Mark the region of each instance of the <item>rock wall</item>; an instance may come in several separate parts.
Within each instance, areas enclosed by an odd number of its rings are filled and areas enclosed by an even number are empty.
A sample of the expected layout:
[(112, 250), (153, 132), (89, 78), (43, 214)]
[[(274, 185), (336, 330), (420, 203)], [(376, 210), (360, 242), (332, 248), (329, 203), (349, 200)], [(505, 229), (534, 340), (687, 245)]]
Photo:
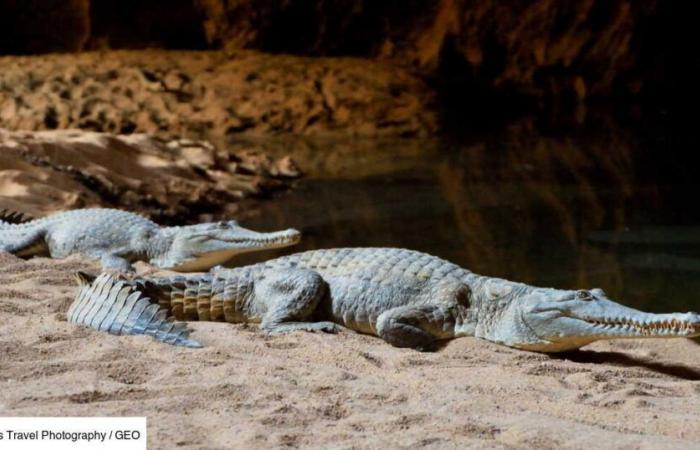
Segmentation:
[(666, 29), (679, 7), (654, 0), (578, 0), (563, 2), (552, 0), (495, 2), (482, 0), (397, 1), (345, 0), (304, 1), (296, 0), (175, 0), (167, 2), (152, 0), (113, 0), (25, 1), (7, 0), (0, 12), (0, 53), (29, 53), (101, 48), (161, 47), (255, 49), (267, 52), (322, 56), (352, 56), (383, 59), (397, 63), (431, 79), (446, 89), (541, 98), (563, 97), (574, 101), (590, 97), (651, 95), (668, 87), (677, 77), (666, 69), (667, 56), (697, 58), (676, 49), (688, 47), (687, 39)]
[(199, 0), (199, 5), (205, 16), (205, 29), (210, 43), (260, 48), (269, 51), (329, 55), (359, 55), (390, 59), (425, 74), (438, 77), (450, 82), (502, 92), (511, 92), (539, 97), (566, 94), (578, 99), (592, 95), (635, 94), (644, 87), (644, 62), (648, 32), (657, 8), (656, 0), (581, 0), (562, 2), (554, 0), (493, 2), (468, 0), (404, 1), (333, 0), (320, 2), (281, 2), (270, 0), (254, 3), (237, 1)]
[(302, 135), (387, 136), (425, 136), (435, 132), (437, 118), (431, 105), (432, 96), (423, 82), (403, 69), (385, 63), (346, 58), (315, 58), (265, 54), (249, 51), (166, 52), (149, 50), (101, 52), (33, 57), (0, 57), (0, 128), (31, 130), (76, 128), (113, 133), (151, 133), (165, 138), (186, 137), (218, 141), (243, 134), (250, 135), (292, 133)]
[(290, 158), (273, 159), (249, 152), (232, 153), (219, 150), (207, 142), (187, 140), (164, 141), (142, 134), (120, 135), (72, 130), (32, 132), (14, 132), (0, 129), (0, 208), (41, 216), (56, 211), (86, 207), (116, 207), (141, 212), (164, 223), (190, 221), (237, 214), (239, 200), (258, 197), (289, 186), (289, 181), (300, 174)]

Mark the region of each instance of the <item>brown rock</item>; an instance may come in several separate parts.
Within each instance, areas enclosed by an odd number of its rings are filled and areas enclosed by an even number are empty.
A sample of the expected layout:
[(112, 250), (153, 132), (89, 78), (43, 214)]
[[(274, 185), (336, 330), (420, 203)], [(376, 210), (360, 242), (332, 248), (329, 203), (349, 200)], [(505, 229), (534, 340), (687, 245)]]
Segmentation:
[(319, 2), (305, 2), (264, 0), (256, 2), (209, 0), (196, 0), (204, 16), (207, 38), (211, 44), (222, 42), (230, 48), (256, 48), (264, 51), (322, 55), (358, 55), (390, 60), (462, 87), (487, 88), (496, 92), (511, 92), (531, 96), (550, 96), (564, 93), (580, 97), (579, 76), (587, 88), (586, 95), (609, 95), (619, 90), (626, 92), (626, 83), (650, 81), (649, 55), (658, 53), (659, 42), (665, 37), (648, 35), (649, 31), (661, 32), (660, 24), (668, 17), (656, 14), (660, 9), (658, 0), (578, 0), (567, 2), (540, 0), (533, 2), (503, 2), (456, 0), (389, 2), (377, 2), (366, 0), (334, 0)]
[(274, 176), (279, 176), (291, 178), (295, 178), (301, 176), (302, 172), (291, 156), (287, 155), (274, 163), (270, 170), (270, 174)]
[(252, 195), (257, 195), (289, 186), (283, 180), (288, 175), (268, 170), (268, 166), (280, 167), (293, 166), (289, 161), (276, 162), (271, 159), (263, 166), (251, 166), (257, 175), (225, 171), (227, 162), (215, 160), (216, 150), (211, 144), (184, 140), (167, 142), (140, 134), (125, 136), (70, 130), (34, 132), (12, 132), (0, 129), (0, 207), (40, 216), (54, 211), (93, 206), (119, 207), (142, 212), (160, 219), (196, 220), (200, 210), (223, 216), (236, 210), (234, 202)]
[(188, 145), (180, 148), (180, 153), (186, 162), (191, 165), (203, 169), (211, 169), (215, 164), (215, 155), (210, 150), (203, 146)]
[(49, 55), (41, 57), (0, 57), (0, 127), (31, 130), (63, 128), (78, 128), (119, 134), (137, 132), (152, 133), (169, 139), (183, 137), (217, 140), (243, 134), (251, 135), (293, 133), (305, 135), (422, 136), (432, 134), (437, 128), (437, 117), (430, 107), (433, 97), (424, 83), (404, 70), (388, 64), (348, 58), (309, 58), (269, 55), (246, 51), (230, 52), (181, 52), (143, 51), (136, 52), (84, 53), (76, 55)]
[[(665, 31), (671, 16), (683, 12), (656, 0), (594, 0), (515, 2), (457, 0), (382, 2), (366, 0), (285, 1), (159, 0), (25, 0), (6, 0), (0, 8), (0, 53), (32, 53), (110, 48), (200, 48), (256, 49), (268, 52), (320, 56), (350, 56), (389, 60), (453, 86), (540, 97), (564, 94), (581, 99), (580, 79), (586, 87), (585, 96), (643, 92), (679, 76), (677, 67), (667, 69), (654, 67), (657, 60), (678, 59), (687, 38)], [(332, 96), (328, 96), (328, 106), (334, 110)], [(177, 89), (166, 79), (167, 89)]]

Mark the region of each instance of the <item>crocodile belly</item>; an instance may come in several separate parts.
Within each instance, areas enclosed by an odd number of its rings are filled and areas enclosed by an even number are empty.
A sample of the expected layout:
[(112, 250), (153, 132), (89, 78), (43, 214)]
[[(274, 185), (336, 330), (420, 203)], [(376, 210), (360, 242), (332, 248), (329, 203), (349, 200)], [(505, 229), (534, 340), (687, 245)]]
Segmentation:
[(390, 309), (401, 306), (420, 303), (424, 301), (424, 286), (420, 283), (405, 282), (401, 283), (396, 280), (385, 280), (377, 282), (370, 277), (348, 277), (327, 275), (323, 277), (329, 284), (329, 301), (325, 309), (326, 314), (334, 321), (350, 329), (367, 334), (376, 334), (376, 322), (380, 314)]

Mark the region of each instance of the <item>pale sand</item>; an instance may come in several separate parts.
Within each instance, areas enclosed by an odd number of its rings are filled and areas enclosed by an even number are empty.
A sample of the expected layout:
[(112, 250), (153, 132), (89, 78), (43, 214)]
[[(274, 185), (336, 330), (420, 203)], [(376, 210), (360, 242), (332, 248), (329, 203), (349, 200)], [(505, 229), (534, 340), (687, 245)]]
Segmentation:
[(631, 341), (595, 344), (564, 359), (513, 350), (471, 338), (456, 339), (434, 354), (394, 348), (377, 338), (347, 331), (336, 335), (300, 333), (267, 337), (254, 327), (216, 323), (193, 323), (193, 336), (206, 346), (202, 349), (185, 349), (159, 344), (146, 337), (118, 337), (75, 327), (64, 320), (74, 292), (73, 271), (97, 269), (77, 256), (64, 261), (37, 259), (25, 261), (0, 253), (0, 415), (147, 416), (149, 448), (265, 448), (285, 446), (319, 448), (696, 448), (700, 445), (700, 346), (689, 340)]

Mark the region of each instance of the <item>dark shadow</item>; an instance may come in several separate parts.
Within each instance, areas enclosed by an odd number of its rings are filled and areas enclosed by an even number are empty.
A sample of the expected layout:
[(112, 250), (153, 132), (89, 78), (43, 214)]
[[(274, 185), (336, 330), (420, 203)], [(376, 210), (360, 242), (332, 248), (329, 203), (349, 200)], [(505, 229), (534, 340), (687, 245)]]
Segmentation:
[(700, 369), (695, 369), (684, 365), (652, 362), (625, 354), (617, 352), (603, 352), (588, 350), (575, 350), (577, 351), (565, 352), (549, 356), (555, 359), (564, 359), (580, 363), (603, 364), (609, 364), (617, 366), (630, 367), (641, 367), (662, 374), (678, 378), (695, 381), (700, 380)]
[(163, 1), (152, 0), (102, 0), (98, 2), (91, 2), (90, 13), (91, 35), (87, 47), (92, 49), (113, 48), (145, 48), (150, 47), (172, 49), (187, 49), (200, 50), (208, 47), (203, 23), (204, 17), (191, 0), (169, 0), (166, 8)]
[(460, 50), (458, 39), (453, 36), (447, 36), (440, 52), (439, 66), (435, 74), (426, 78), (426, 82), (437, 94), (438, 111), (443, 132), (454, 140), (469, 138), (463, 134), (479, 130), (483, 133), (492, 132), (517, 119), (537, 111), (537, 105), (532, 99), (504, 87), (501, 91), (494, 90), (490, 79), (502, 71), (505, 64), (505, 49), (494, 41), (487, 45), (487, 58), (479, 68), (472, 67)]

